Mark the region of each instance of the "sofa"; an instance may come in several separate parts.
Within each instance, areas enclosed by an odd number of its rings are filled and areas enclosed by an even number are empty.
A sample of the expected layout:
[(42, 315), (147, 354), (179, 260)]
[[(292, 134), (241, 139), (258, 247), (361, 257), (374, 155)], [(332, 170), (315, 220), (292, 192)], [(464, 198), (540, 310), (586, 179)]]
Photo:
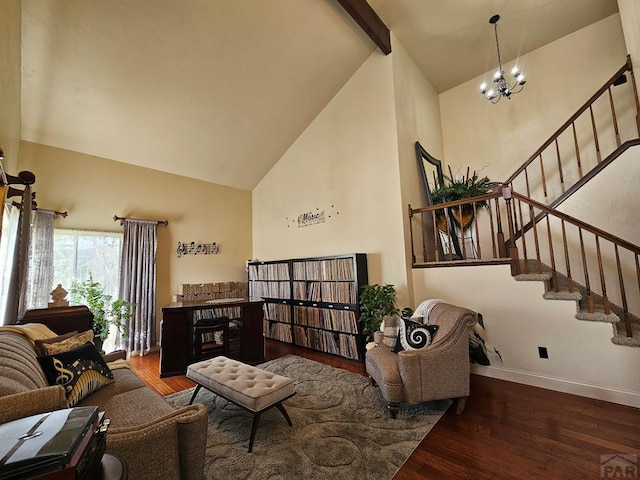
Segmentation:
[[(147, 387), (134, 371), (128, 368), (123, 359), (115, 363), (109, 363), (114, 380), (81, 400), (77, 406), (98, 406), (111, 421), (107, 436), (106, 452), (116, 456), (126, 464), (130, 479), (200, 480), (204, 478), (204, 469), (207, 427), (207, 409), (202, 405), (196, 404), (174, 410), (159, 394)], [(33, 341), (23, 334), (0, 329), (0, 424), (23, 417), (67, 407), (67, 400), (64, 388), (60, 385), (50, 386), (38, 359)], [(116, 360), (107, 356), (105, 360)]]
[[(470, 389), (469, 330), (477, 322), (478, 314), (465, 308), (438, 301), (427, 301), (422, 304), (429, 304), (428, 311), (425, 316), (408, 319), (390, 316), (384, 318), (380, 330), (374, 333), (374, 347), (367, 350), (365, 358), (366, 370), (373, 384), (379, 386), (383, 397), (387, 402), (387, 408), (391, 417), (395, 419), (401, 402), (412, 404), (441, 399), (457, 399), (456, 413), (461, 414), (464, 410)], [(398, 340), (403, 334), (402, 329), (407, 321), (421, 324), (413, 327), (420, 337), (423, 333), (428, 339), (422, 346), (398, 345)], [(425, 329), (431, 333), (420, 332)]]

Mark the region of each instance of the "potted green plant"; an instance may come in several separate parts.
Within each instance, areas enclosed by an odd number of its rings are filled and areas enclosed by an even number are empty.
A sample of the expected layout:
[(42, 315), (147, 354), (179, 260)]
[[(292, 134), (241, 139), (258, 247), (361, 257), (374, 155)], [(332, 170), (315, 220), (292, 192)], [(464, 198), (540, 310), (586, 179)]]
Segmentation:
[(84, 304), (93, 313), (93, 322), (94, 340), (99, 350), (102, 351), (102, 344), (109, 334), (111, 326), (115, 327), (121, 335), (126, 335), (127, 331), (127, 322), (133, 315), (132, 309), (136, 304), (118, 299), (113, 300), (111, 295), (104, 293), (104, 287), (98, 282), (93, 280), (90, 274), (89, 279), (81, 282), (74, 280), (70, 291), (72, 304)]
[(364, 286), (361, 292), (359, 301), (360, 311), (359, 321), (362, 335), (363, 334), (367, 343), (373, 339), (373, 332), (379, 329), (380, 324), (384, 316), (389, 315), (398, 315), (399, 310), (396, 306), (396, 294), (394, 286), (389, 284), (382, 285), (376, 284)]
[[(485, 195), (492, 192), (494, 187), (500, 183), (490, 181), (487, 176), (479, 177), (475, 170), (472, 175), (463, 176), (456, 179), (452, 176), (444, 176), (444, 183), (434, 189), (431, 193), (431, 197), (434, 204), (451, 202)], [(460, 210), (456, 207), (451, 208), (454, 221), (463, 229), (468, 228), (471, 224), (474, 218), (473, 204), (464, 204)], [(439, 210), (435, 213), (438, 226), (441, 230), (446, 231), (446, 219), (444, 210)], [(488, 206), (486, 201), (475, 202), (476, 207), (484, 208)]]

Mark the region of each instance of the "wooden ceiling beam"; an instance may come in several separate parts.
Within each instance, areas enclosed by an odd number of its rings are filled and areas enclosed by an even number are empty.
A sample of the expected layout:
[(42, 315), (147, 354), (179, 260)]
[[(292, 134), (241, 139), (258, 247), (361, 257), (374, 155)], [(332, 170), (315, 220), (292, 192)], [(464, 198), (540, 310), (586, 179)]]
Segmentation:
[(366, 0), (338, 0), (338, 2), (382, 51), (386, 56), (391, 52), (390, 31)]

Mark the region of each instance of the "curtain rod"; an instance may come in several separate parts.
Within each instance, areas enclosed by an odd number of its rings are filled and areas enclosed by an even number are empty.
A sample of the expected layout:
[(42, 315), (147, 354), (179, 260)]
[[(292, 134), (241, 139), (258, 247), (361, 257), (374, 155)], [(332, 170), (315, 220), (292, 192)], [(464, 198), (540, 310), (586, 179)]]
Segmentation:
[(149, 220), (139, 219), (127, 217), (120, 217), (114, 214), (113, 218), (114, 222), (119, 220), (121, 225), (123, 225), (124, 221), (127, 220), (133, 220), (150, 221), (154, 221), (158, 224), (161, 225), (168, 226), (168, 220), (160, 221), (162, 220)]
[(50, 212), (54, 214), (56, 216), (60, 216), (64, 218), (66, 218), (68, 215), (68, 211), (58, 211), (46, 209), (37, 208), (37, 210), (45, 212)]
[[(64, 218), (68, 217), (68, 212), (66, 211), (57, 211), (39, 208), (38, 209), (37, 204), (36, 202), (32, 202), (32, 210), (37, 211), (52, 213), (56, 216), (60, 216)], [(21, 203), (14, 201), (13, 200), (12, 205), (18, 208), (22, 207), (21, 206)]]

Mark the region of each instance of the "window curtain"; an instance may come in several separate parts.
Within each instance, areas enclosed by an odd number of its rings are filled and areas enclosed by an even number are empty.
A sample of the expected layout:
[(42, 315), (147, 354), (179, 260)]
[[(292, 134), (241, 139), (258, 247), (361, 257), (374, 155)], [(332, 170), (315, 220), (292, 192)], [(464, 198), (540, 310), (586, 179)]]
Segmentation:
[(119, 340), (119, 347), (127, 350), (128, 354), (137, 353), (142, 356), (149, 352), (155, 344), (156, 334), (156, 263), (157, 239), (157, 222), (144, 220), (126, 219), (124, 223), (124, 235), (121, 261), (120, 288), (120, 299), (130, 302), (135, 303), (132, 317), (128, 322), (127, 335)]
[[(15, 324), (26, 310), (25, 293), (26, 295), (28, 259), (30, 238), (32, 207), (31, 185), (26, 185), (23, 192), (21, 204), (19, 210), (19, 215), (13, 248), (8, 251), (7, 264), (3, 263), (3, 271), (6, 267), (9, 269), (6, 287), (3, 287), (3, 296), (5, 309), (2, 321), (3, 325), (10, 324)], [(6, 297), (4, 297), (4, 292), (6, 292)]]
[(25, 299), (26, 309), (41, 308), (46, 308), (50, 299), (50, 293), (53, 288), (53, 237), (55, 213), (51, 211), (36, 210), (33, 216), (33, 220), (31, 232), (31, 243), (29, 251), (29, 258)]
[[(20, 213), (20, 209), (11, 204), (4, 204), (4, 212), (2, 220), (2, 235), (0, 241), (0, 260), (1, 264), (0, 285), (0, 325), (15, 323), (15, 315), (10, 315), (9, 303), (8, 299), (9, 293), (9, 287), (15, 262), (13, 260), (16, 254), (16, 247), (18, 236), (18, 228)], [(15, 306), (15, 301), (12, 305)]]

